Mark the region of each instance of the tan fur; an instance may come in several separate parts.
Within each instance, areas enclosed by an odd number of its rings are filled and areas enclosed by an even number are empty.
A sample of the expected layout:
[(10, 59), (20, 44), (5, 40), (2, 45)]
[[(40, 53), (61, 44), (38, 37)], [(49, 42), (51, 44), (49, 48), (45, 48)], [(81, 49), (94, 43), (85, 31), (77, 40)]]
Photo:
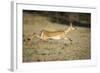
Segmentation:
[(71, 31), (76, 29), (72, 27), (72, 23), (67, 29), (63, 30), (56, 31), (52, 31), (42, 30), (40, 36), (36, 36), (39, 38), (43, 40), (54, 39), (56, 40), (61, 39), (69, 39), (65, 36)]

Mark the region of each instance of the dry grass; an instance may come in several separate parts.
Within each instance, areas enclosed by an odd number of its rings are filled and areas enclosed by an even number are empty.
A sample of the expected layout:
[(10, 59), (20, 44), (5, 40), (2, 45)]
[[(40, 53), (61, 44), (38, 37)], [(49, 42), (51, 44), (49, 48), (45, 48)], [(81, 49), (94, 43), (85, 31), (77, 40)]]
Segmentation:
[(63, 25), (55, 23), (50, 22), (47, 17), (39, 16), (38, 15), (24, 14), (24, 27), (23, 32), (24, 30), (23, 35), (24, 33), (23, 40), (24, 38), (23, 45), (23, 62), (27, 62), (44, 61), (57, 61), (70, 60), (74, 60), (89, 59), (91, 58), (90, 45), (90, 28), (79, 27), (75, 27), (78, 29), (74, 31), (73, 30), (70, 34), (66, 35), (72, 39), (72, 43), (69, 42), (71, 41), (65, 40), (51, 40), (45, 41), (38, 39), (40, 38), (33, 37), (32, 41), (26, 39), (33, 33), (33, 32), (37, 34), (40, 34), (40, 31), (43, 29), (55, 31), (53, 30), (61, 30), (67, 28), (65, 27), (69, 27), (67, 25)]

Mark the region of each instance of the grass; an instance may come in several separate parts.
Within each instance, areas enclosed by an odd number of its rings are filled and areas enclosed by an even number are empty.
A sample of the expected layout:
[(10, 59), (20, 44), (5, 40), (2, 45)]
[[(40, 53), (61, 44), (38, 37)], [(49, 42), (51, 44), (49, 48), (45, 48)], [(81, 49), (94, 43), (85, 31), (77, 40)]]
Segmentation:
[(23, 46), (23, 62), (29, 62), (46, 61), (56, 61), (73, 60), (79, 60), (90, 59), (91, 57), (90, 40), (90, 28), (81, 27), (77, 27), (76, 25), (77, 30), (73, 31), (69, 34), (66, 36), (69, 37), (72, 39), (72, 45), (69, 40), (62, 40), (64, 39), (58, 40), (50, 40), (46, 41), (46, 42), (35, 37), (33, 37), (32, 41), (27, 40), (27, 38), (29, 38), (32, 33), (40, 34), (40, 31), (43, 29), (55, 31), (53, 30), (61, 30), (67, 28), (65, 27), (69, 27), (66, 25), (62, 25), (57, 23), (53, 23), (48, 20), (47, 17), (45, 17), (37, 15), (28, 14), (24, 14), (24, 18), (23, 22), (24, 21), (23, 25), (24, 25), (23, 33), (24, 37)]

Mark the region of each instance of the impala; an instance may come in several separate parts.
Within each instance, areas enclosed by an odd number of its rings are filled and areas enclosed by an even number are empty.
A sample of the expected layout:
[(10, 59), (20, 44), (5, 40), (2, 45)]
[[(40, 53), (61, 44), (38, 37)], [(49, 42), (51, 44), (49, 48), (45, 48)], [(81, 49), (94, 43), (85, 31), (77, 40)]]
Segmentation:
[(69, 33), (73, 30), (76, 30), (74, 29), (76, 28), (72, 27), (72, 23), (70, 23), (70, 25), (67, 29), (63, 30), (53, 31), (42, 30), (40, 35), (41, 36), (37, 35), (36, 36), (41, 39), (47, 41), (45, 40), (52, 39), (57, 40), (61, 39), (70, 40), (71, 42), (71, 39), (65, 36), (69, 35), (67, 34)]

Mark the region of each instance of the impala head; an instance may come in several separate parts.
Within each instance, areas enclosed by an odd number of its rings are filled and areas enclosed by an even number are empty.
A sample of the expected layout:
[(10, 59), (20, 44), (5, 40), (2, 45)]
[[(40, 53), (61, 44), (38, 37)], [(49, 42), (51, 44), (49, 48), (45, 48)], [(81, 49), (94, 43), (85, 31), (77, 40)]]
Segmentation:
[(72, 23), (70, 23), (70, 25), (65, 31), (66, 34), (70, 32), (71, 31), (76, 30), (76, 28), (72, 26)]
[(70, 30), (76, 30), (76, 28), (72, 26), (72, 22), (70, 22), (70, 28), (69, 26)]
[(71, 27), (70, 25), (69, 30), (76, 30), (76, 28), (72, 26)]

